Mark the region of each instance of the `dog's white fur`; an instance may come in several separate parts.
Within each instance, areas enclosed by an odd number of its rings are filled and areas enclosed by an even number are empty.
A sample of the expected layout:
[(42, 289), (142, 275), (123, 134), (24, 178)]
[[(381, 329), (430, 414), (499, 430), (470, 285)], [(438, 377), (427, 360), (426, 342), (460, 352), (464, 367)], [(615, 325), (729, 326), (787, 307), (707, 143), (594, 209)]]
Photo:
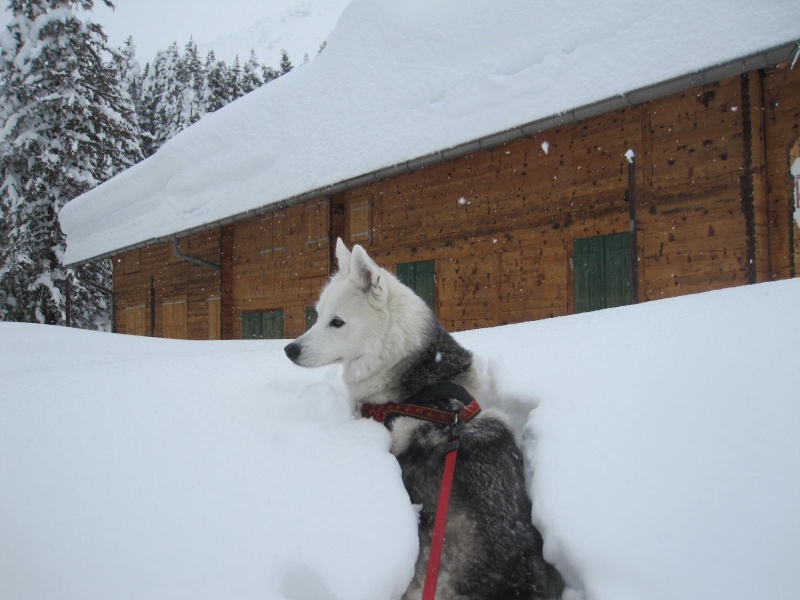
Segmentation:
[[(357, 403), (382, 403), (402, 400), (388, 383), (390, 379), (387, 365), (397, 365), (419, 348), (425, 338), (430, 310), (422, 299), (398, 281), (396, 277), (375, 263), (361, 246), (355, 245), (351, 253), (339, 238), (336, 249), (339, 270), (322, 292), (317, 305), (318, 319), (315, 325), (294, 342), (302, 346), (303, 351), (296, 364), (307, 367), (317, 367), (335, 363), (343, 364), (343, 378), (351, 398)], [(481, 377), (472, 366), (457, 382), (471, 391), (482, 387)], [(344, 322), (344, 326), (336, 328), (330, 324), (337, 318)]]

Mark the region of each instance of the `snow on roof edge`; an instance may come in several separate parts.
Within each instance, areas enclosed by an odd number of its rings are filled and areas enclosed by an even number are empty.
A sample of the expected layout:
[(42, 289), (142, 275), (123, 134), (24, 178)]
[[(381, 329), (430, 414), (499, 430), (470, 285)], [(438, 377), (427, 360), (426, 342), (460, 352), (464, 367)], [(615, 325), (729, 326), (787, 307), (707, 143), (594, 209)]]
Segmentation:
[(713, 83), (722, 79), (750, 71), (768, 67), (790, 59), (796, 59), (800, 51), (800, 41), (794, 40), (788, 42), (687, 73), (682, 75), (584, 105), (565, 109), (564, 112), (526, 123), (453, 146), (445, 148), (392, 165), (381, 167), (354, 177), (322, 186), (199, 225), (110, 250), (99, 255), (69, 259), (67, 265), (76, 266), (132, 250), (198, 233), (245, 220), (277, 208), (289, 206), (322, 196), (326, 196), (345, 191), (402, 174), (413, 172), (438, 163), (457, 159), (477, 151), (487, 150), (524, 137), (530, 137), (558, 126), (580, 121), (630, 106), (634, 106), (697, 86)]

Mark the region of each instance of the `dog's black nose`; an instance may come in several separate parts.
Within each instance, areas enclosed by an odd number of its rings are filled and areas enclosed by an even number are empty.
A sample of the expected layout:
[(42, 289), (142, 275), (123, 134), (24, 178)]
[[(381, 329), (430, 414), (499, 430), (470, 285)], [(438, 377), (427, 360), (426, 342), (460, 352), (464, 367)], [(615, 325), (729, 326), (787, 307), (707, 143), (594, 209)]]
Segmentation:
[(301, 346), (297, 343), (293, 342), (285, 346), (284, 350), (286, 355), (290, 360), (295, 361), (298, 359), (301, 353)]

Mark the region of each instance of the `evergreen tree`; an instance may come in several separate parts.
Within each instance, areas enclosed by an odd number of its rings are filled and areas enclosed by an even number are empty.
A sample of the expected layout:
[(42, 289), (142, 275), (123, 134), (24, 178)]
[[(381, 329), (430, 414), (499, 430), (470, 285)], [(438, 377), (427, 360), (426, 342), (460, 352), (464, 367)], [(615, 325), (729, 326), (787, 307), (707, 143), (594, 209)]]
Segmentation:
[(156, 57), (156, 67), (154, 71), (155, 80), (153, 86), (156, 98), (153, 135), (159, 147), (165, 142), (190, 124), (189, 108), (184, 105), (184, 91), (188, 84), (185, 78), (185, 72), (177, 43), (173, 42), (166, 51), (160, 51)]
[[(108, 261), (96, 261), (75, 269), (63, 265), (65, 241), (58, 222), (58, 213), (65, 203), (141, 159), (137, 132), (132, 124), (133, 104), (115, 69), (125, 59), (108, 45), (100, 25), (82, 22), (75, 14), (76, 9), (91, 10), (95, 0), (11, 0), (9, 7), (14, 16), (0, 37), (0, 183), (0, 300), (0, 320), (65, 324), (67, 289), (72, 300), (72, 323), (84, 327), (94, 327), (107, 316), (107, 299), (86, 281), (108, 286), (110, 266)], [(111, 0), (101, 0), (112, 8)]]
[(246, 94), (260, 87), (264, 82), (261, 73), (261, 66), (258, 61), (256, 55), (255, 50), (251, 49), (249, 58), (245, 63), (243, 69), (241, 83), (241, 87), (244, 94)]
[(181, 74), (180, 79), (184, 89), (184, 99), (183, 104), (185, 112), (184, 121), (192, 124), (201, 118), (206, 112), (204, 99), (205, 73), (195, 41), (191, 37), (185, 48), (185, 52), (181, 62)]
[(149, 157), (157, 150), (159, 146), (153, 133), (155, 129), (155, 117), (158, 100), (158, 95), (152, 84), (154, 79), (153, 73), (154, 69), (148, 62), (141, 73), (140, 77), (138, 102), (136, 104), (136, 110), (139, 125), (141, 149), (144, 157)]
[(231, 101), (229, 94), (229, 80), (228, 69), (224, 61), (217, 61), (214, 53), (212, 49), (207, 56), (205, 66), (206, 74), (205, 105), (208, 112), (214, 112)]
[(264, 84), (268, 83), (278, 78), (282, 74), (271, 67), (267, 65), (262, 65), (261, 69), (262, 71), (262, 79)]
[(293, 69), (293, 66), (289, 58), (286, 50), (282, 48), (281, 52), (280, 71), (280, 75), (285, 75)]
[(133, 102), (137, 106), (141, 99), (141, 68), (136, 56), (136, 47), (131, 36), (129, 36), (114, 58), (116, 70), (121, 84)]
[(242, 71), (238, 54), (235, 57), (234, 63), (228, 71), (228, 96), (230, 102), (240, 97), (244, 94), (241, 83), (242, 75)]

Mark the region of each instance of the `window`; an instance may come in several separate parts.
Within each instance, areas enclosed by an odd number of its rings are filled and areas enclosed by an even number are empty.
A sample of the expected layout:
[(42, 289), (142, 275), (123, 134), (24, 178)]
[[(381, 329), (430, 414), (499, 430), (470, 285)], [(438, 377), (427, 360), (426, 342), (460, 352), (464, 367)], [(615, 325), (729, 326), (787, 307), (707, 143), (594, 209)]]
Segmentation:
[(121, 267), (124, 274), (136, 273), (140, 271), (141, 253), (141, 249), (138, 248), (119, 255), (118, 262)]
[(304, 206), (304, 231), (305, 241), (304, 248), (308, 250), (322, 248), (326, 247), (328, 243), (329, 215), (329, 202), (326, 200), (317, 202), (310, 202)]
[(576, 313), (585, 312), (630, 304), (632, 300), (631, 287), (631, 269), (630, 232), (575, 240), (573, 248), (575, 281), (574, 292)]
[(187, 314), (187, 309), (186, 296), (166, 299), (162, 304), (162, 312), (163, 320), (162, 337), (174, 339), (188, 339)]
[(260, 254), (276, 257), (280, 257), (284, 255), (285, 251), (285, 225), (286, 215), (282, 212), (277, 211), (265, 214), (262, 218), (263, 248)]
[(350, 242), (355, 243), (368, 244), (370, 241), (371, 219), (371, 200), (370, 195), (352, 199), (349, 205), (349, 222)]
[(269, 310), (263, 311), (245, 313), (241, 315), (242, 339), (284, 339), (284, 314), (283, 310)]
[(315, 308), (310, 306), (305, 308), (304, 315), (305, 313), (305, 330), (307, 331), (316, 323), (318, 316), (317, 312)]
[(404, 284), (413, 290), (433, 309), (435, 309), (435, 260), (422, 261), (402, 263), (397, 264), (396, 272), (399, 280)]

